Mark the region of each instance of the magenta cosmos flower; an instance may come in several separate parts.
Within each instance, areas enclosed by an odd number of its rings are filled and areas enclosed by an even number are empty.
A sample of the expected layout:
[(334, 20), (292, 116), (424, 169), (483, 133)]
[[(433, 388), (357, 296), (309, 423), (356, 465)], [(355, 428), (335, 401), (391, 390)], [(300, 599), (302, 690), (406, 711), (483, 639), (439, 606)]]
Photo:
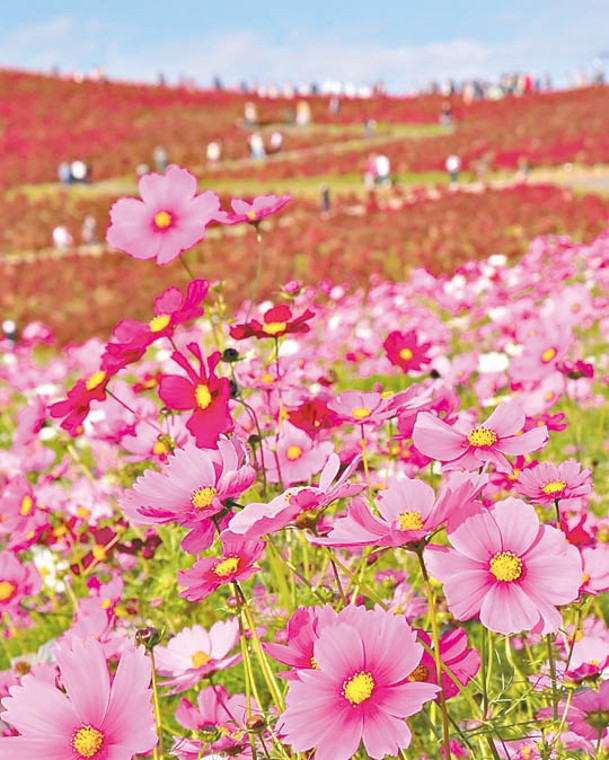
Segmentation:
[(568, 604), (576, 599), (582, 582), (582, 561), (577, 548), (569, 544), (562, 532), (548, 525), (540, 525), (534, 506), (510, 497), (490, 508), (478, 507), (465, 509), (461, 522), (447, 534), (453, 548), (429, 545), (425, 552), (425, 559), (432, 575), (443, 583), (449, 609), (459, 621), (477, 616), (488, 630), (507, 635), (530, 629), (543, 634), (557, 631), (563, 619), (556, 606)]
[(155, 659), (157, 672), (166, 679), (160, 685), (173, 687), (170, 693), (178, 693), (194, 686), (210, 674), (230, 667), (241, 660), (241, 654), (227, 655), (239, 642), (239, 628), (237, 618), (225, 621), (217, 621), (211, 628), (209, 632), (199, 625), (184, 629), (171, 639), (166, 647), (158, 645), (155, 649)]
[(154, 300), (154, 317), (148, 322), (141, 322), (129, 319), (123, 320), (116, 325), (102, 357), (101, 368), (114, 375), (120, 369), (140, 359), (150, 345), (161, 338), (173, 336), (176, 326), (203, 315), (204, 310), (200, 304), (207, 295), (209, 288), (209, 281), (201, 279), (196, 279), (189, 283), (185, 296), (177, 287), (170, 287)]
[(299, 316), (294, 318), (289, 307), (285, 305), (280, 305), (271, 308), (263, 314), (263, 324), (254, 319), (246, 323), (230, 326), (230, 334), (236, 341), (252, 337), (261, 338), (279, 338), (287, 334), (308, 333), (311, 327), (305, 323), (315, 315), (309, 308)]
[(231, 212), (226, 212), (222, 211), (216, 216), (216, 220), (224, 224), (231, 225), (245, 222), (253, 224), (257, 224), (264, 218), (281, 210), (293, 197), (289, 194), (278, 196), (272, 194), (255, 196), (251, 203), (241, 199), (231, 199)]
[(109, 245), (141, 260), (156, 258), (158, 264), (167, 264), (200, 241), (205, 237), (206, 226), (212, 221), (217, 219), (220, 211), (220, 200), (212, 190), (197, 195), (197, 180), (189, 171), (176, 166), (170, 166), (164, 175), (152, 173), (141, 177), (138, 184), (141, 199), (123, 198), (114, 203), (110, 211), (111, 224), (105, 237)]
[(221, 437), (218, 442), (218, 449), (199, 449), (191, 443), (170, 455), (159, 471), (148, 469), (118, 501), (128, 517), (136, 523), (153, 524), (162, 524), (174, 521), (190, 530), (181, 546), (190, 553), (196, 553), (210, 547), (214, 539), (215, 526), (211, 518), (224, 508), (224, 500), (238, 496), (249, 488), (256, 476), (255, 469), (245, 462), (245, 453), (234, 441)]
[[(464, 687), (476, 676), (480, 667), (480, 656), (475, 648), (468, 648), (468, 640), (465, 631), (460, 628), (456, 628), (441, 636), (439, 643), (442, 663), (448, 668), (459, 683)], [(420, 663), (408, 677), (410, 681), (437, 683), (437, 676), (435, 658), (425, 649)], [(461, 691), (452, 678), (442, 671), (442, 681), (444, 694), (447, 699), (453, 698)], [(418, 638), (431, 648), (432, 642), (429, 636), (423, 631), (417, 630)]]
[(120, 660), (116, 674), (111, 681), (102, 647), (93, 637), (57, 646), (55, 653), (66, 694), (47, 680), (30, 675), (25, 676), (20, 685), (10, 688), (10, 696), (2, 701), (4, 711), (0, 717), (18, 731), (20, 735), (0, 739), (0, 759), (5, 760), (31, 760), (36, 757), (52, 760), (130, 760), (137, 753), (146, 754), (157, 744), (151, 705), (150, 663), (142, 648), (125, 651)]
[(486, 464), (493, 464), (498, 472), (512, 472), (512, 467), (505, 456), (515, 456), (537, 451), (545, 446), (548, 440), (547, 426), (539, 426), (524, 433), (525, 415), (521, 408), (514, 402), (505, 402), (500, 404), (483, 424), (473, 426), (458, 422), (452, 427), (430, 412), (421, 412), (417, 417), (413, 432), (413, 440), (417, 449), (427, 456), (444, 463), (446, 469), (456, 469), (475, 470)]
[(279, 736), (296, 751), (301, 753), (316, 747), (315, 760), (347, 760), (355, 755), (362, 741), (368, 756), (374, 759), (396, 754), (410, 745), (411, 733), (404, 719), (420, 711), (424, 703), (436, 696), (438, 686), (407, 680), (421, 660), (423, 649), (416, 641), (416, 635), (403, 618), (379, 609), (345, 608), (339, 615), (336, 623), (320, 630), (314, 645), (314, 660), (318, 668), (299, 672), (298, 680), (292, 680), (286, 697), (286, 710), (280, 717), (278, 725)]
[(429, 364), (431, 360), (428, 353), (432, 343), (419, 343), (416, 331), (412, 330), (406, 333), (398, 331), (394, 331), (389, 334), (383, 344), (383, 346), (391, 363), (399, 367), (406, 373), (411, 371), (420, 370), (425, 366)]
[(208, 359), (206, 368), (199, 346), (195, 343), (190, 343), (187, 347), (200, 365), (197, 373), (184, 355), (178, 352), (172, 353), (172, 358), (186, 373), (186, 377), (175, 375), (162, 375), (159, 385), (159, 396), (168, 408), (178, 410), (194, 410), (186, 425), (196, 440), (197, 446), (204, 448), (216, 447), (220, 434), (230, 432), (233, 428), (233, 422), (228, 407), (230, 396), (230, 386), (228, 378), (219, 378), (215, 373), (215, 369), (221, 358), (220, 352), (213, 352)]
[(48, 409), (50, 416), (56, 419), (63, 419), (60, 426), (74, 437), (80, 435), (83, 431), (83, 423), (89, 413), (92, 400), (104, 401), (106, 397), (106, 386), (111, 376), (103, 369), (92, 374), (85, 380), (81, 379), (67, 392), (67, 399), (51, 404)]
[(223, 557), (207, 558), (199, 559), (191, 569), (178, 572), (178, 584), (185, 588), (179, 595), (190, 601), (200, 602), (216, 590), (219, 586), (236, 581), (242, 581), (248, 579), (251, 575), (260, 570), (254, 563), (260, 558), (266, 546), (265, 542), (223, 540)]

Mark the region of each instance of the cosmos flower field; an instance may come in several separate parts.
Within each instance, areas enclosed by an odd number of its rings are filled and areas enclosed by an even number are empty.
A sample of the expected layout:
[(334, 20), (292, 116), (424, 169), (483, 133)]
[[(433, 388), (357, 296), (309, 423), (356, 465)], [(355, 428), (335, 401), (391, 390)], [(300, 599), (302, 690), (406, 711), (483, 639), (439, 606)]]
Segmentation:
[[(362, 289), (323, 280), (314, 287), (291, 279), (268, 302), (257, 299), (273, 218), (280, 218), (291, 197), (266, 195), (223, 203), (211, 189), (199, 194), (193, 174), (175, 166), (139, 180), (140, 198), (120, 198), (111, 209), (106, 241), (126, 257), (182, 263), (189, 276), (185, 288), (168, 284), (149, 305), (148, 321), (120, 320), (109, 338), (57, 350), (50, 328), (35, 322), (3, 342), (0, 369), (0, 609), (4, 630), (0, 652), (0, 760), (94, 760), (243, 758), (452, 758), (534, 760), (607, 757), (609, 750), (609, 520), (607, 516), (609, 427), (609, 231), (584, 245), (563, 237), (536, 238), (516, 264), (499, 254), (463, 265), (454, 275), (433, 275), (420, 267), (401, 283), (375, 277)], [(221, 283), (208, 281), (187, 256), (211, 223), (244, 226), (257, 273), (238, 310), (227, 307)]]

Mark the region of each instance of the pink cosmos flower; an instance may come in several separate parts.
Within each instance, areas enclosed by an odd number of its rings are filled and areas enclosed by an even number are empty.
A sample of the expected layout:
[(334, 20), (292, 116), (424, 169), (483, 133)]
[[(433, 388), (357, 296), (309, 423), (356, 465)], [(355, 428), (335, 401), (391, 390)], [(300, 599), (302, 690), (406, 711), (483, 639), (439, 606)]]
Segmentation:
[(245, 453), (236, 440), (222, 437), (218, 441), (218, 449), (200, 449), (191, 443), (171, 454), (159, 472), (149, 469), (137, 480), (132, 489), (125, 492), (118, 501), (128, 517), (136, 523), (153, 524), (163, 524), (174, 521), (190, 530), (189, 534), (183, 539), (182, 547), (190, 553), (196, 553), (210, 547), (214, 539), (215, 526), (211, 518), (223, 509), (225, 500), (238, 496), (249, 488), (256, 478), (255, 470), (245, 460)]
[(534, 507), (512, 497), (488, 507), (467, 508), (461, 522), (447, 533), (453, 547), (427, 546), (425, 558), (431, 574), (443, 583), (449, 609), (458, 620), (467, 620), (477, 615), (485, 627), (497, 633), (510, 634), (530, 629), (543, 634), (557, 631), (563, 619), (555, 606), (568, 604), (577, 598), (582, 576), (582, 564), (578, 550), (567, 542), (562, 532), (548, 525), (540, 525)]
[[(338, 614), (339, 622), (321, 630), (314, 646), (314, 660), (318, 669), (300, 670), (298, 680), (291, 680), (286, 699), (286, 709), (278, 721), (279, 736), (298, 753), (316, 748), (315, 760), (347, 760), (357, 752), (362, 740), (368, 757), (379, 759), (409, 747), (411, 733), (404, 719), (420, 711), (424, 703), (433, 698), (439, 689), (435, 684), (408, 682), (408, 677), (421, 661), (422, 648), (405, 619), (379, 609), (371, 610), (346, 608)], [(342, 615), (349, 622), (342, 622)]]
[(544, 463), (522, 470), (515, 483), (519, 494), (527, 497), (540, 504), (550, 504), (559, 499), (563, 506), (568, 509), (568, 502), (579, 499), (583, 496), (590, 494), (592, 490), (591, 473), (588, 469), (582, 470), (581, 464), (573, 460), (568, 460), (556, 465), (549, 463)]
[(105, 237), (109, 245), (141, 260), (156, 258), (158, 264), (167, 264), (200, 241), (204, 239), (207, 225), (218, 218), (220, 210), (220, 200), (212, 190), (197, 195), (197, 180), (189, 171), (176, 166), (170, 166), (164, 175), (152, 173), (141, 177), (138, 184), (141, 199), (122, 198), (113, 205), (110, 211), (111, 224)]
[(173, 687), (169, 694), (179, 693), (194, 686), (210, 674), (230, 667), (240, 661), (241, 654), (227, 655), (239, 642), (239, 627), (236, 617), (228, 620), (215, 622), (208, 632), (202, 626), (198, 625), (183, 629), (169, 641), (167, 646), (156, 646), (155, 652), (156, 671), (165, 679), (160, 685)]
[(17, 475), (7, 484), (3, 493), (0, 497), (0, 534), (7, 537), (6, 548), (20, 552), (35, 543), (48, 522), (47, 514), (39, 507), (37, 499), (31, 485), (25, 476)]
[(572, 731), (594, 742), (607, 738), (609, 726), (609, 679), (600, 683), (598, 690), (586, 689), (576, 692), (573, 699), (567, 715), (567, 722)]
[[(468, 648), (468, 640), (465, 631), (460, 628), (456, 628), (441, 636), (439, 643), (442, 663), (448, 668), (459, 683), (464, 687), (476, 676), (480, 667), (480, 656), (475, 648)], [(409, 681), (425, 682), (437, 684), (435, 658), (425, 649), (420, 663), (408, 677)], [(457, 695), (460, 691), (458, 685), (443, 671), (442, 679), (445, 696), (449, 699)], [(417, 637), (429, 647), (433, 646), (430, 637), (423, 631), (417, 630)]]
[(202, 448), (215, 448), (220, 434), (230, 432), (233, 428), (233, 422), (229, 411), (230, 387), (228, 378), (220, 378), (214, 373), (221, 356), (219, 352), (212, 353), (207, 360), (207, 369), (204, 363), (200, 348), (196, 343), (190, 343), (187, 347), (199, 364), (199, 372), (195, 371), (185, 356), (177, 351), (172, 354), (172, 358), (186, 373), (187, 377), (176, 375), (162, 375), (159, 385), (159, 396), (168, 408), (179, 410), (194, 410), (186, 425), (195, 438), (197, 445)]
[[(183, 697), (176, 709), (175, 714), (176, 722), (193, 732), (209, 732), (210, 728), (219, 729), (217, 740), (205, 743), (193, 739), (187, 744), (182, 741), (176, 741), (172, 753), (182, 760), (199, 760), (204, 750), (215, 752), (215, 757), (236, 756), (242, 758), (251, 757), (251, 746), (245, 730), (249, 716), (245, 695), (238, 694), (231, 697), (222, 685), (202, 689), (197, 696), (197, 707)], [(257, 714), (254, 708), (252, 715)]]
[(24, 677), (20, 686), (11, 687), (10, 696), (2, 701), (4, 711), (0, 717), (18, 731), (20, 735), (0, 738), (0, 757), (4, 760), (31, 760), (36, 757), (53, 760), (131, 760), (135, 754), (150, 752), (157, 742), (151, 704), (150, 663), (142, 648), (125, 651), (112, 682), (101, 645), (91, 637), (83, 641), (75, 641), (57, 646), (55, 652), (65, 693), (44, 679), (29, 675)]
[(369, 425), (380, 426), (389, 419), (400, 414), (407, 414), (417, 411), (428, 404), (431, 399), (431, 390), (423, 389), (419, 386), (414, 385), (406, 390), (395, 394), (382, 394), (374, 392), (346, 391), (328, 403), (329, 409), (337, 414), (342, 422), (353, 425)]
[[(283, 422), (275, 447), (274, 438), (263, 439), (262, 456), (268, 482), (275, 483), (282, 482), (284, 486), (290, 486), (299, 482), (306, 482), (314, 475), (320, 472), (334, 448), (332, 442), (314, 442), (304, 431), (287, 422)], [(274, 450), (270, 450), (270, 446), (264, 444), (271, 444)]]
[(337, 519), (331, 532), (322, 538), (311, 538), (312, 543), (341, 547), (369, 546), (396, 547), (418, 542), (445, 522), (454, 510), (461, 510), (476, 497), (486, 480), (475, 476), (462, 483), (460, 479), (458, 489), (456, 479), (452, 479), (452, 487), (445, 487), (437, 502), (432, 487), (418, 479), (388, 477), (386, 488), (379, 493), (376, 501), (379, 517), (373, 515), (364, 499), (353, 499), (349, 505), (347, 515)]
[(253, 224), (257, 224), (264, 218), (281, 210), (293, 197), (289, 194), (278, 196), (272, 194), (255, 196), (251, 203), (241, 199), (231, 199), (231, 212), (226, 212), (222, 211), (214, 218), (223, 224), (232, 225), (245, 222)]
[(85, 380), (80, 380), (68, 391), (67, 399), (50, 405), (48, 409), (50, 416), (57, 419), (63, 418), (60, 426), (74, 437), (80, 435), (83, 431), (83, 423), (89, 413), (92, 400), (103, 401), (106, 397), (106, 386), (110, 378), (106, 371), (101, 370), (92, 374)]
[(419, 343), (417, 334), (414, 329), (406, 333), (395, 331), (391, 332), (384, 341), (383, 346), (391, 363), (400, 367), (403, 371), (407, 373), (411, 371), (420, 370), (430, 363), (430, 358), (427, 352), (431, 346), (431, 343)]
[(154, 316), (148, 323), (127, 319), (118, 323), (114, 329), (101, 361), (101, 368), (114, 375), (120, 369), (140, 359), (150, 345), (160, 338), (172, 336), (177, 326), (203, 315), (204, 311), (200, 304), (209, 291), (209, 281), (201, 279), (195, 279), (189, 283), (185, 296), (178, 288), (170, 287), (154, 300)]
[(282, 529), (294, 521), (304, 526), (318, 518), (318, 510), (325, 508), (335, 500), (352, 496), (364, 489), (366, 484), (346, 483), (362, 461), (360, 456), (356, 458), (336, 481), (340, 465), (340, 459), (337, 454), (332, 454), (321, 473), (319, 485), (315, 485), (291, 489), (278, 496), (269, 503), (250, 503), (239, 513), (233, 516), (227, 529), (223, 531), (222, 536), (234, 540), (253, 540)]
[(515, 456), (536, 451), (544, 447), (548, 440), (548, 432), (546, 426), (540, 426), (521, 434), (525, 421), (525, 414), (515, 402), (505, 402), (500, 404), (484, 423), (473, 427), (463, 422), (458, 422), (451, 427), (431, 413), (421, 412), (418, 416), (414, 427), (413, 438), (415, 446), (424, 454), (445, 464), (445, 469), (475, 470), (486, 464), (492, 464), (500, 472), (510, 472), (512, 468), (506, 456)]
[(20, 614), (20, 605), (23, 598), (37, 594), (42, 589), (42, 579), (33, 563), (22, 564), (16, 555), (9, 551), (2, 551), (0, 555), (0, 621), (4, 612), (10, 618), (18, 618)]
[(200, 602), (216, 590), (219, 586), (236, 581), (242, 581), (248, 579), (251, 575), (260, 570), (254, 563), (260, 558), (266, 546), (265, 542), (245, 541), (233, 541), (223, 539), (223, 553), (221, 558), (200, 558), (191, 569), (178, 572), (178, 584), (185, 588), (180, 592), (180, 596), (194, 602)]
[(315, 315), (309, 308), (299, 316), (293, 319), (291, 309), (285, 305), (279, 305), (267, 310), (263, 316), (263, 324), (254, 319), (247, 323), (230, 326), (230, 334), (236, 341), (251, 337), (262, 338), (279, 338), (287, 334), (308, 333), (311, 327), (305, 323)]

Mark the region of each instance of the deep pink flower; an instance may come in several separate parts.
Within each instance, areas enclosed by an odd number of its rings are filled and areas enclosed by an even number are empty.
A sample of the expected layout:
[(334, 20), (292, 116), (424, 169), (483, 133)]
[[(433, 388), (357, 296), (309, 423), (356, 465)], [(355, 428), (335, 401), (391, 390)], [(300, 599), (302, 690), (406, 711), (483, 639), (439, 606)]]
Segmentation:
[(300, 670), (298, 680), (292, 680), (286, 697), (286, 709), (278, 721), (278, 735), (298, 753), (315, 748), (315, 760), (347, 760), (356, 754), (362, 740), (368, 757), (379, 759), (409, 747), (412, 735), (404, 719), (420, 711), (424, 703), (433, 698), (439, 689), (435, 684), (408, 682), (408, 677), (422, 660), (422, 646), (416, 642), (416, 635), (403, 618), (379, 609), (347, 608), (338, 615), (339, 621), (321, 630), (314, 646), (314, 660), (318, 669)]
[(178, 572), (178, 584), (184, 588), (179, 595), (191, 601), (200, 602), (216, 590), (219, 586), (236, 581), (242, 581), (247, 579), (254, 573), (261, 569), (254, 564), (260, 557), (266, 546), (265, 542), (245, 541), (235, 541), (223, 539), (223, 553), (221, 557), (199, 559), (191, 569)]
[(218, 441), (218, 449), (199, 449), (191, 443), (171, 454), (159, 472), (149, 469), (137, 480), (132, 489), (125, 492), (118, 501), (128, 517), (136, 523), (153, 524), (162, 524), (174, 521), (190, 530), (182, 543), (182, 547), (192, 554), (211, 547), (216, 527), (211, 518), (223, 509), (225, 500), (238, 496), (249, 488), (256, 476), (255, 470), (245, 461), (245, 454), (235, 441), (221, 437)]
[(266, 217), (277, 212), (283, 208), (293, 197), (289, 194), (278, 196), (272, 194), (255, 196), (252, 202), (250, 203), (242, 199), (231, 199), (231, 212), (226, 212), (222, 211), (214, 218), (223, 224), (232, 225), (245, 222), (253, 224), (256, 224)]
[(320, 431), (330, 429), (340, 425), (338, 415), (329, 408), (326, 402), (316, 398), (312, 398), (303, 402), (298, 408), (294, 409), (288, 410), (288, 418), (290, 423), (303, 430), (312, 438), (316, 437)]
[(170, 287), (154, 300), (154, 316), (148, 323), (127, 319), (118, 323), (114, 329), (101, 361), (101, 368), (114, 375), (118, 370), (140, 359), (150, 345), (160, 338), (173, 336), (176, 326), (203, 315), (204, 309), (199, 305), (209, 291), (209, 281), (200, 279), (190, 281), (185, 296), (178, 288)]
[(30, 760), (37, 757), (49, 760), (131, 760), (136, 753), (148, 754), (157, 742), (151, 704), (150, 663), (142, 648), (124, 651), (112, 683), (101, 645), (91, 636), (84, 641), (73, 641), (56, 646), (55, 652), (65, 693), (46, 680), (30, 675), (24, 677), (20, 686), (11, 687), (10, 696), (2, 701), (4, 711), (0, 717), (18, 731), (19, 735), (0, 739), (0, 757), (4, 760)]
[(384, 341), (383, 346), (391, 363), (400, 367), (403, 371), (407, 373), (411, 371), (419, 370), (430, 363), (430, 358), (427, 353), (432, 343), (419, 343), (417, 334), (414, 329), (406, 333), (395, 331), (391, 332)]
[(55, 403), (49, 406), (48, 410), (51, 417), (58, 419), (62, 418), (61, 427), (75, 437), (83, 433), (83, 423), (89, 413), (92, 400), (103, 401), (106, 397), (106, 386), (110, 378), (106, 371), (101, 370), (94, 373), (86, 380), (80, 380), (68, 391), (66, 400)]
[(270, 308), (263, 314), (263, 324), (254, 319), (247, 323), (230, 326), (230, 336), (237, 340), (253, 337), (260, 338), (280, 338), (286, 334), (305, 333), (310, 332), (310, 326), (305, 323), (315, 315), (309, 308), (299, 316), (293, 319), (291, 309), (286, 304)]
[[(459, 683), (464, 687), (476, 676), (480, 667), (480, 656), (475, 648), (468, 648), (468, 640), (465, 631), (460, 628), (456, 628), (441, 636), (439, 643), (442, 663), (448, 668)], [(436, 667), (434, 656), (425, 649), (420, 663), (408, 677), (409, 681), (425, 682), (437, 684)], [(442, 678), (444, 693), (447, 699), (454, 697), (461, 691), (452, 678), (443, 671)], [(428, 647), (432, 647), (431, 638), (423, 631), (417, 630), (418, 639), (424, 642)]]
[(125, 252), (137, 259), (143, 260), (156, 258), (158, 264), (166, 264), (205, 238), (206, 226), (218, 217), (220, 210), (220, 200), (212, 190), (197, 195), (197, 180), (189, 171), (176, 166), (170, 166), (164, 175), (152, 173), (141, 177), (138, 184), (141, 199), (122, 198), (113, 205), (110, 211), (111, 224), (107, 231), (106, 238), (109, 245)]
[(568, 460), (556, 465), (549, 463), (543, 463), (522, 470), (515, 483), (519, 494), (527, 497), (540, 504), (552, 504), (555, 500), (560, 500), (565, 508), (570, 508), (564, 501), (578, 500), (592, 492), (591, 473), (588, 469), (582, 470), (581, 464), (573, 460)]
[(555, 606), (568, 604), (577, 598), (582, 578), (582, 562), (577, 548), (568, 544), (562, 532), (548, 525), (541, 525), (533, 506), (510, 497), (489, 508), (479, 507), (465, 510), (461, 522), (447, 534), (453, 547), (427, 546), (425, 558), (431, 574), (443, 583), (449, 609), (458, 620), (467, 620), (477, 615), (485, 627), (498, 633), (509, 634), (531, 629), (544, 634), (557, 631), (562, 622), (562, 616)]
[(525, 433), (521, 433), (525, 422), (525, 416), (521, 408), (515, 402), (505, 402), (500, 404), (484, 423), (473, 426), (459, 422), (452, 426), (447, 424), (431, 413), (421, 412), (418, 416), (414, 427), (413, 438), (415, 446), (425, 455), (444, 463), (446, 469), (456, 469), (475, 470), (486, 464), (492, 464), (500, 472), (510, 472), (512, 468), (506, 456), (515, 456), (536, 451), (544, 447), (548, 439), (548, 432), (545, 426), (537, 427)]
[(230, 387), (228, 378), (219, 378), (215, 373), (215, 369), (221, 358), (220, 352), (213, 352), (208, 358), (206, 369), (199, 345), (190, 342), (187, 347), (194, 356), (200, 367), (196, 372), (185, 356), (177, 351), (172, 354), (172, 359), (185, 370), (187, 377), (176, 375), (162, 375), (159, 385), (159, 396), (169, 409), (184, 410), (194, 410), (187, 423), (187, 427), (196, 439), (197, 446), (204, 448), (216, 447), (220, 434), (230, 432), (233, 428), (233, 422), (229, 411)]
[(227, 655), (239, 643), (239, 627), (236, 617), (228, 620), (215, 622), (208, 632), (200, 625), (182, 629), (176, 636), (172, 637), (167, 646), (156, 646), (155, 651), (156, 670), (165, 680), (160, 685), (173, 687), (169, 693), (178, 693), (194, 686), (210, 674), (230, 667), (240, 661), (241, 654)]

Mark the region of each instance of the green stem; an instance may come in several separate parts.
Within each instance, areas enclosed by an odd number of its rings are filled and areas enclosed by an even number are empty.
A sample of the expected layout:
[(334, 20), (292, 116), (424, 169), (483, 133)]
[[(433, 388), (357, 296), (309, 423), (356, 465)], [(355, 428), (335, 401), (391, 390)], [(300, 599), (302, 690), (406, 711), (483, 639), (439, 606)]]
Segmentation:
[(554, 656), (552, 642), (552, 634), (546, 634), (546, 643), (549, 662), (552, 686), (552, 695), (553, 717), (556, 722), (558, 719), (558, 704), (559, 698), (557, 688), (556, 666)]
[(434, 657), (436, 668), (436, 676), (440, 691), (438, 695), (438, 701), (442, 717), (443, 742), (446, 760), (451, 760), (451, 754), (449, 736), (449, 720), (446, 702), (446, 697), (443, 677), (439, 638), (439, 634), (435, 608), (435, 599), (423, 557), (422, 548), (415, 552), (420, 565), (426, 590), (432, 630), (432, 637), (434, 648)]
[(162, 721), (156, 673), (156, 667), (152, 646), (149, 650), (149, 654), (151, 661), (151, 684), (153, 695), (153, 703), (156, 727), (157, 729), (158, 743), (153, 750), (153, 756), (154, 760), (164, 760), (164, 755), (162, 733)]

